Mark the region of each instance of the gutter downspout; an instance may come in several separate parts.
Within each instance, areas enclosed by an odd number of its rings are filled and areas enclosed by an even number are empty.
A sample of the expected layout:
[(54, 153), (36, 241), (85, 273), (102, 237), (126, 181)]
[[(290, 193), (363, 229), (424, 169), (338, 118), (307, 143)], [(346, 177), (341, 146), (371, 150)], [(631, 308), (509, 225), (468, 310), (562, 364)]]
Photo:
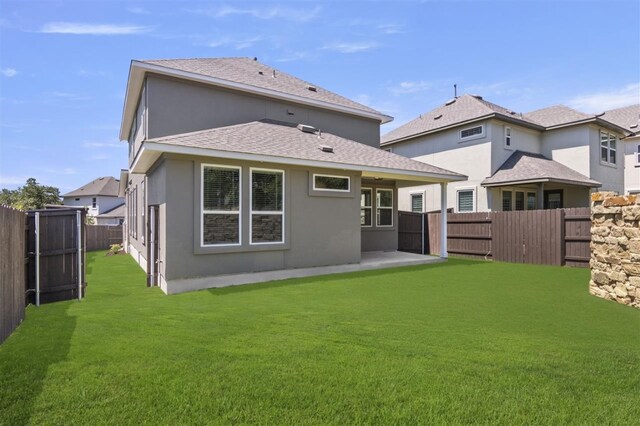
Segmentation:
[(447, 183), (445, 182), (440, 183), (441, 189), (441, 228), (440, 257), (444, 259), (448, 259), (447, 244)]

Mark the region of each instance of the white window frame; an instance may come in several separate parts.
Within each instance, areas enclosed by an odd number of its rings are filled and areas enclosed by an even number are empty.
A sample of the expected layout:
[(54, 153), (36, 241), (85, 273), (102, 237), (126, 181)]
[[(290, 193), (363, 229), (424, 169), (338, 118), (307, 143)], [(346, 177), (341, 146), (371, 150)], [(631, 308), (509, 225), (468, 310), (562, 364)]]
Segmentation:
[[(394, 190), (390, 188), (376, 188), (376, 198), (375, 202), (376, 206), (376, 227), (381, 228), (392, 228), (394, 225), (393, 208), (394, 210)], [(379, 225), (379, 218), (378, 211), (381, 209), (391, 210), (392, 214), (391, 215), (391, 225)], [(379, 192), (391, 192), (391, 207), (380, 207), (378, 201), (378, 196), (377, 196)]]
[[(203, 248), (216, 247), (236, 247), (242, 245), (242, 190), (243, 186), (242, 167), (239, 166), (219, 164), (201, 163), (200, 186), (200, 246)], [(239, 174), (239, 194), (238, 211), (230, 211), (208, 210), (204, 210), (204, 171), (207, 167), (212, 168), (231, 169), (238, 170)], [(238, 243), (216, 244), (204, 244), (204, 214), (238, 214)]]
[(421, 192), (410, 192), (410, 206), (411, 212), (415, 212), (413, 210), (413, 197), (415, 196), (419, 196), (422, 200), (422, 210), (418, 213), (424, 213), (425, 207), (425, 195), (423, 191), (419, 191)]
[[(313, 177), (313, 190), (315, 191), (349, 193), (351, 192), (351, 181), (350, 176), (339, 175), (317, 174), (314, 173), (312, 179)], [(334, 178), (347, 179), (348, 186), (347, 190), (336, 189), (318, 188), (316, 186), (316, 177), (325, 177)]]
[(636, 160), (635, 164), (638, 166), (640, 166), (640, 144), (638, 144), (637, 147), (635, 154)]
[(97, 197), (92, 197), (92, 207), (93, 209), (97, 208)]
[[(511, 189), (507, 189), (509, 190), (502, 189), (500, 195), (501, 211), (515, 211), (514, 208), (514, 191)], [(503, 194), (508, 191), (511, 195), (510, 204), (510, 210), (504, 210), (504, 196)]]
[[(480, 125), (476, 125), (464, 128), (459, 130), (459, 137), (461, 141), (465, 141), (474, 139), (483, 138), (485, 135), (485, 128), (484, 124), (478, 124)], [(461, 132), (471, 129), (476, 128), (478, 127), (482, 128), (481, 129), (481, 133), (463, 137)]]
[[(251, 167), (249, 170), (249, 238), (249, 244), (253, 246), (262, 245), (281, 245), (285, 243), (285, 229), (286, 231), (285, 222), (286, 218), (285, 211), (286, 194), (285, 178), (286, 180), (285, 170), (281, 169), (255, 168)], [(253, 171), (264, 172), (274, 172), (282, 174), (282, 211), (253, 211)], [(257, 242), (253, 242), (253, 235), (252, 231), (253, 219), (253, 214), (260, 215), (281, 215), (282, 219), (282, 237), (281, 241)]]
[[(617, 154), (619, 142), (619, 139), (617, 135), (608, 131), (600, 130), (599, 134), (598, 147), (598, 153), (600, 164), (605, 165), (611, 167), (618, 167), (618, 161)], [(602, 144), (602, 138), (603, 134), (607, 136), (607, 142), (606, 146), (607, 152), (607, 159), (605, 162), (602, 158), (601, 151), (604, 146)], [(611, 147), (611, 142), (613, 136), (615, 142), (616, 148), (612, 150)], [(613, 154), (614, 162), (611, 162), (612, 154), (613, 150)]]
[[(372, 228), (374, 221), (373, 223), (374, 202), (375, 204), (374, 197), (373, 188), (369, 187), (363, 187), (362, 186), (361, 191), (369, 191), (371, 204), (368, 206), (360, 206), (360, 208), (361, 212), (363, 208), (369, 208), (370, 210), (370, 225), (361, 225), (361, 228)], [(362, 198), (362, 193), (361, 196)]]
[(513, 149), (512, 144), (512, 131), (511, 127), (505, 127), (504, 142), (504, 147), (507, 149), (511, 150)]
[[(470, 213), (475, 212), (477, 211), (477, 207), (476, 198), (477, 194), (476, 187), (458, 187), (460, 188), (456, 188), (455, 211), (457, 213)], [(460, 212), (459, 209), (459, 193), (462, 192), (469, 192), (467, 191), (471, 191), (473, 192), (472, 201), (472, 210), (469, 212)]]

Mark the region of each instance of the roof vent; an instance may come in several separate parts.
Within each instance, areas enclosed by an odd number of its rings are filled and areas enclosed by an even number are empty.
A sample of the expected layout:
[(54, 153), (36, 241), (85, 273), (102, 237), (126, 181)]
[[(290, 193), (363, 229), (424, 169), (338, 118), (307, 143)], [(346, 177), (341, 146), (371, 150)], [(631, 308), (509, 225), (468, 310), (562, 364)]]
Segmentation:
[(448, 106), (456, 102), (456, 98), (454, 98), (450, 100), (445, 103), (446, 106)]
[(514, 111), (510, 110), (509, 113), (509, 114), (514, 115), (518, 114)]
[(329, 153), (333, 153), (334, 152), (334, 148), (330, 146), (324, 145), (320, 145), (320, 150), (323, 152)]
[(276, 73), (275, 68), (272, 72), (272, 77), (275, 78), (276, 78)]
[(638, 126), (638, 124), (634, 124), (629, 127), (631, 128), (637, 128)]
[(434, 120), (438, 120), (438, 119), (442, 118), (442, 116), (444, 115), (440, 114), (436, 116), (435, 115)]
[(299, 124), (297, 127), (299, 130), (305, 133), (315, 134), (317, 131), (318, 130), (314, 127), (309, 125)]
[(317, 88), (313, 86), (308, 86), (307, 88), (308, 90), (313, 92), (317, 92)]
[(264, 75), (264, 72), (262, 71), (258, 71), (258, 72), (260, 75)]
[(601, 112), (603, 113), (595, 114), (595, 117), (600, 117), (605, 115), (605, 112)]
[(479, 95), (475, 94), (472, 94), (471, 96), (479, 100), (483, 100), (483, 97)]

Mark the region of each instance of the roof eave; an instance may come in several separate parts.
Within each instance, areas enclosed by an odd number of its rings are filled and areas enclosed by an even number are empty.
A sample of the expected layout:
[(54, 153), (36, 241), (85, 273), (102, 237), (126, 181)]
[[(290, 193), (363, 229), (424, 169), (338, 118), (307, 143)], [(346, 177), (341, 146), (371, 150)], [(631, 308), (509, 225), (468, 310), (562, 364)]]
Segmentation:
[(543, 177), (539, 178), (518, 180), (503, 181), (497, 182), (481, 182), (481, 186), (486, 187), (498, 187), (516, 185), (530, 184), (535, 183), (557, 183), (573, 185), (586, 187), (593, 188), (603, 186), (600, 182), (595, 181), (591, 182), (576, 181), (563, 179), (559, 179), (547, 177)]

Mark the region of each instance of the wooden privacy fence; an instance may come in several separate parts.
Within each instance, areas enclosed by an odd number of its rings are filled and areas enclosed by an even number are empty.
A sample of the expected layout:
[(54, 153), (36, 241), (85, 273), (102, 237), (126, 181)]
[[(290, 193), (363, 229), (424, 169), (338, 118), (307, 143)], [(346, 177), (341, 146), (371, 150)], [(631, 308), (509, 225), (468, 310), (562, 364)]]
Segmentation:
[[(507, 262), (588, 267), (590, 256), (590, 209), (581, 208), (506, 212), (460, 213), (447, 215), (447, 250), (451, 254), (488, 258)], [(399, 212), (399, 250), (436, 255), (440, 254), (440, 229), (441, 217), (440, 213), (415, 213)]]
[(24, 212), (0, 205), (0, 328), (0, 344), (6, 339), (24, 319), (25, 311), (25, 270), (26, 266), (25, 255), (25, 240), (26, 216)]
[(88, 225), (86, 228), (86, 250), (89, 251), (109, 249), (112, 244), (122, 244), (123, 240), (123, 225)]

